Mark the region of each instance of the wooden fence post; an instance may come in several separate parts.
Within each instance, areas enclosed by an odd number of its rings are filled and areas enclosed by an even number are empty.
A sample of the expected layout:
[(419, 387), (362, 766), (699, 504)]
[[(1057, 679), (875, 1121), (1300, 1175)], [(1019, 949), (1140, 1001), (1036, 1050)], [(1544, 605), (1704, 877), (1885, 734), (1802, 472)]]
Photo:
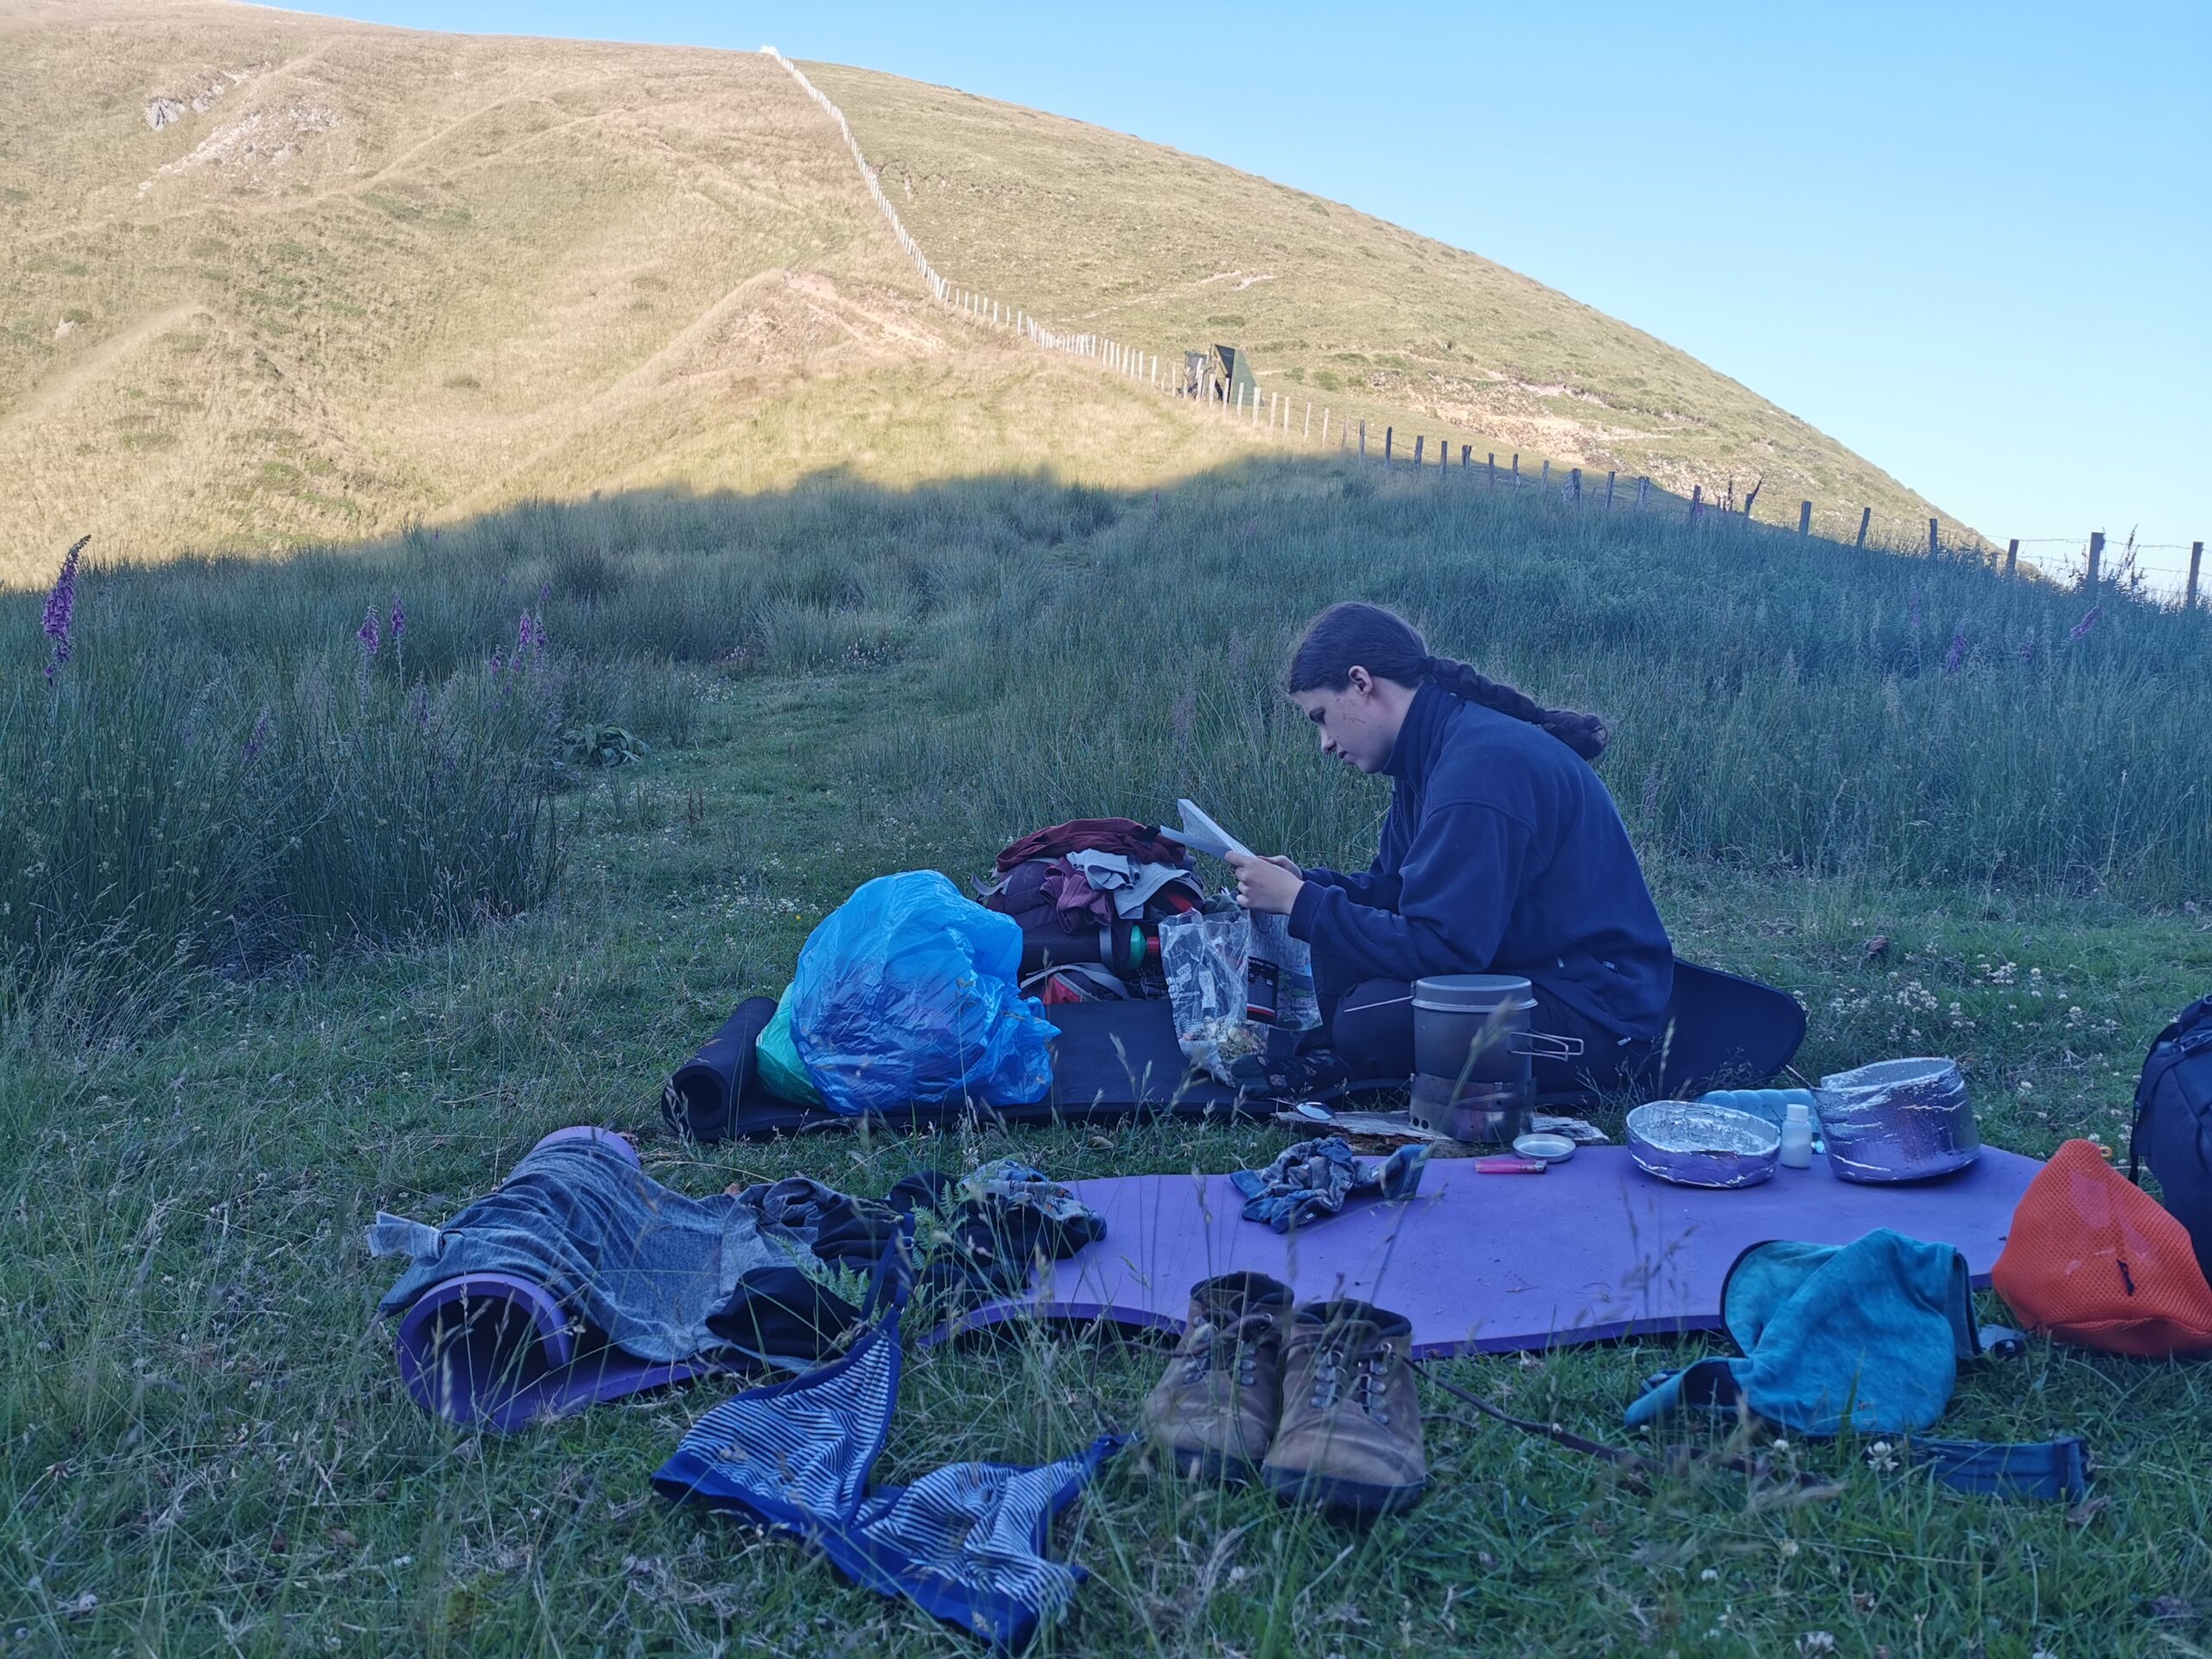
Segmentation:
[(2106, 535), (2100, 531), (2092, 532), (2089, 539), (2088, 561), (2087, 588), (2094, 594), (2100, 581), (2101, 565)]
[(1518, 468), (1519, 455), (1516, 452), (1511, 458), (1510, 475), (1512, 486), (1517, 490), (1521, 482)]
[(1799, 533), (1802, 536), (1809, 536), (1812, 502), (1808, 499), (1801, 500)]
[(1313, 408), (1309, 399), (1306, 406), (1303, 435), (1304, 439), (1310, 442), (1312, 438), (1312, 422)]
[(1541, 472), (1540, 482), (1540, 488), (1548, 489), (1549, 461), (1547, 458), (1541, 464)]
[(2202, 557), (2203, 543), (2202, 540), (2192, 543), (2184, 604), (2184, 609), (2193, 609), (2196, 603), (2199, 589), (2199, 577)]
[(1386, 471), (1391, 469), (1394, 439), (1394, 427), (1386, 424), (1385, 438), (1382, 461)]
[(1497, 474), (1494, 452), (1489, 452), (1487, 460), (1488, 487), (1494, 490), (1497, 483)]
[(1929, 553), (1931, 557), (1940, 556), (1940, 546), (1938, 520), (1931, 516), (1929, 521)]
[(1571, 471), (1570, 498), (1579, 505), (1581, 499), (1582, 472), (1579, 467)]
[(2008, 580), (2017, 576), (2018, 538), (2012, 538), (2009, 541), (2004, 571), (2005, 575)]
[(1701, 512), (1701, 484), (1694, 484), (1688, 512), (1689, 521), (1694, 523)]
[(1871, 519), (1871, 505), (1862, 508), (1862, 516), (1854, 545), (1858, 549), (1863, 550), (1866, 541)]
[(1240, 385), (1237, 389), (1236, 416), (1241, 420), (1243, 415), (1244, 397), (1244, 388)]
[(1425, 442), (1425, 436), (1416, 435), (1413, 461), (1414, 467), (1417, 471), (1423, 464), (1423, 452)]
[(1471, 445), (1464, 442), (1460, 447), (1460, 467), (1464, 472), (1470, 464)]
[(1367, 422), (1363, 416), (1358, 423), (1358, 458), (1363, 463), (1366, 461), (1367, 447)]
[(1639, 476), (1636, 505), (1638, 510), (1643, 510), (1647, 505), (1650, 481), (1647, 476)]
[(1609, 470), (1606, 485), (1604, 505), (1606, 512), (1610, 512), (1612, 509), (1617, 472)]

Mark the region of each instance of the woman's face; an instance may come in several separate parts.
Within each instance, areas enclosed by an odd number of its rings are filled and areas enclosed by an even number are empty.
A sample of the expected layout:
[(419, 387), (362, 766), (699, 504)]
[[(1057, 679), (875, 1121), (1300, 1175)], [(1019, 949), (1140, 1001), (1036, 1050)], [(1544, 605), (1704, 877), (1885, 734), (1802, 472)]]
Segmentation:
[(1292, 700), (1318, 728), (1322, 752), (1370, 774), (1382, 771), (1391, 757), (1410, 695), (1389, 683), (1376, 681), (1364, 668), (1353, 666), (1344, 689), (1293, 692)]

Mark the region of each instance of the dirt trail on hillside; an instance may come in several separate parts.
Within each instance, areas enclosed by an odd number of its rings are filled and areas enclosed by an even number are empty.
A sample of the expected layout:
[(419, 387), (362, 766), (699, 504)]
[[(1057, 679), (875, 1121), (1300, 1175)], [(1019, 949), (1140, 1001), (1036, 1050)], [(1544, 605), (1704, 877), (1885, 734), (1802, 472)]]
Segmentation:
[(79, 356), (55, 372), (29, 387), (16, 408), (0, 415), (0, 439), (62, 402), (86, 382), (127, 353), (194, 315), (213, 315), (204, 303), (194, 301), (172, 306), (131, 324)]

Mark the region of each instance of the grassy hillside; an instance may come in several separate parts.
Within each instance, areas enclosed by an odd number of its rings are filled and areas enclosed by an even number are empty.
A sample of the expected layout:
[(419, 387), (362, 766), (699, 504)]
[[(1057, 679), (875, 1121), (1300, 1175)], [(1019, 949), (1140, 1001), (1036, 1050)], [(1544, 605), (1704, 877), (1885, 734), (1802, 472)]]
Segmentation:
[[(658, 1129), (658, 1083), (745, 995), (779, 989), (811, 925), (866, 878), (899, 868), (976, 873), (1013, 833), (1079, 812), (1161, 813), (1197, 785), (1252, 839), (1330, 862), (1366, 855), (1384, 791), (1325, 764), (1273, 681), (1302, 618), (1348, 593), (1406, 605), (1435, 640), (1618, 728), (1599, 772), (1618, 798), (1682, 953), (1793, 990), (1808, 1007), (1808, 1072), (1930, 1048), (1960, 1057), (1988, 1142), (2037, 1154), (2082, 1133), (2117, 1144), (2149, 1037), (2212, 976), (2212, 694), (2200, 669), (2212, 620), (2114, 601), (2076, 638), (2083, 601), (1959, 562), (1857, 557), (1732, 524), (1660, 523), (1279, 456), (1148, 490), (1102, 491), (1025, 476), (725, 496), (639, 492), (523, 507), (267, 565), (226, 563), (87, 575), (53, 689), (35, 594), (0, 600), (0, 845), (31, 851), (0, 878), (0, 1640), (10, 1653), (975, 1653), (918, 1613), (850, 1587), (795, 1548), (655, 1499), (647, 1477), (727, 1382), (647, 1397), (507, 1441), (441, 1428), (403, 1396), (359, 1231), (378, 1209), (438, 1221), (499, 1177), (542, 1132), (576, 1121), (636, 1131), (656, 1176), (693, 1195), (796, 1171), (872, 1195), (912, 1171), (1017, 1154), (1064, 1177), (1245, 1167), (1287, 1142), (1268, 1126), (1139, 1124), (683, 1147)], [(1185, 1485), (1133, 1449), (1077, 1507), (1066, 1546), (1093, 1571), (1054, 1655), (2169, 1653), (2212, 1603), (2208, 1373), (2034, 1343), (2026, 1359), (1965, 1374), (1941, 1432), (2000, 1440), (2088, 1434), (2101, 1509), (1936, 1494), (1870, 1440), (1779, 1446), (1745, 1433), (1778, 1477), (1666, 1478), (1649, 1490), (1426, 1395), (1436, 1488), (1418, 1510), (1363, 1534), (1280, 1510), (1262, 1493)], [(1161, 1351), (1078, 1333), (1020, 1332), (1013, 1342), (911, 1351), (885, 1471), (899, 1478), (957, 1458), (1051, 1459), (1133, 1419)], [(1722, 1346), (1656, 1339), (1442, 1366), (1457, 1383), (1616, 1445), (1638, 1379)], [(629, 727), (652, 753), (606, 773), (568, 762), (563, 726)], [(1800, 1503), (1777, 1478), (1802, 1467), (1841, 1489)], [(519, 611), (547, 639), (513, 664)]]
[[(0, 1), (0, 582), (35, 582), (79, 533), (110, 556), (157, 559), (185, 547), (259, 549), (357, 536), (519, 499), (652, 485), (772, 489), (822, 469), (893, 484), (1050, 462), (1063, 476), (1121, 486), (1185, 476), (1262, 442), (928, 304), (823, 117), (775, 63), (753, 54), (427, 35), (199, 0)], [(1218, 337), (1254, 346), (1268, 386), (1499, 450), (1710, 486), (1767, 474), (1765, 500), (1787, 515), (1799, 493), (1910, 518), (1923, 504), (1815, 433), (1668, 347), (1476, 257), (1224, 168), (1059, 119), (825, 66), (821, 72), (941, 268), (1072, 327), (1111, 332), (1160, 352)]]
[[(1236, 446), (1078, 368), (1014, 347), (925, 304), (826, 119), (778, 65), (756, 54), (430, 35), (223, 4), (47, 6), (11, 0), (0, 8), (0, 192), (11, 230), (0, 252), (0, 582), (41, 579), (66, 543), (88, 530), (108, 554), (157, 558), (185, 546), (260, 547), (353, 535), (486, 504), (660, 482), (765, 489), (833, 467), (889, 482), (1056, 456), (1117, 479), (1201, 466)], [(1081, 404), (1084, 429), (1071, 433), (1059, 412)]]
[(1522, 451), (1524, 463), (1644, 474), (1686, 496), (1697, 483), (1713, 499), (1765, 479), (1758, 505), (1770, 520), (1795, 524), (1801, 499), (1815, 500), (1824, 531), (1853, 533), (1862, 506), (1912, 542), (1936, 508), (1839, 443), (1681, 352), (1513, 271), (1335, 203), (1125, 135), (947, 89), (831, 64), (806, 64), (807, 73), (841, 105), (907, 225), (947, 275), (1031, 310), (1059, 330), (1101, 333), (1164, 356), (1217, 341), (1250, 348), (1267, 390), (1319, 408), (1399, 428), (1474, 446), (1475, 453)]

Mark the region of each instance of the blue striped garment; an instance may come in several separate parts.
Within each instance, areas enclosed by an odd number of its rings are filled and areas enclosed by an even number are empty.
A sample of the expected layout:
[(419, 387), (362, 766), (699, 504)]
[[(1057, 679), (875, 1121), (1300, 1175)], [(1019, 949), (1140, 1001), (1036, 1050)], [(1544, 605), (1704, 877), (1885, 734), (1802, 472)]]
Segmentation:
[(1036, 1469), (982, 1462), (946, 1465), (906, 1486), (867, 1490), (869, 1473), (885, 1447), (895, 1407), (901, 1358), (896, 1303), (847, 1355), (805, 1376), (739, 1395), (702, 1416), (653, 1478), (657, 1490), (798, 1537), (818, 1549), (852, 1580), (887, 1597), (906, 1597), (938, 1618), (961, 1624), (1011, 1650), (1025, 1646), (1042, 1624), (1063, 1614), (1084, 1574), (1081, 1567), (1047, 1559), (1050, 1525), (1123, 1440), (1103, 1435), (1081, 1455)]

